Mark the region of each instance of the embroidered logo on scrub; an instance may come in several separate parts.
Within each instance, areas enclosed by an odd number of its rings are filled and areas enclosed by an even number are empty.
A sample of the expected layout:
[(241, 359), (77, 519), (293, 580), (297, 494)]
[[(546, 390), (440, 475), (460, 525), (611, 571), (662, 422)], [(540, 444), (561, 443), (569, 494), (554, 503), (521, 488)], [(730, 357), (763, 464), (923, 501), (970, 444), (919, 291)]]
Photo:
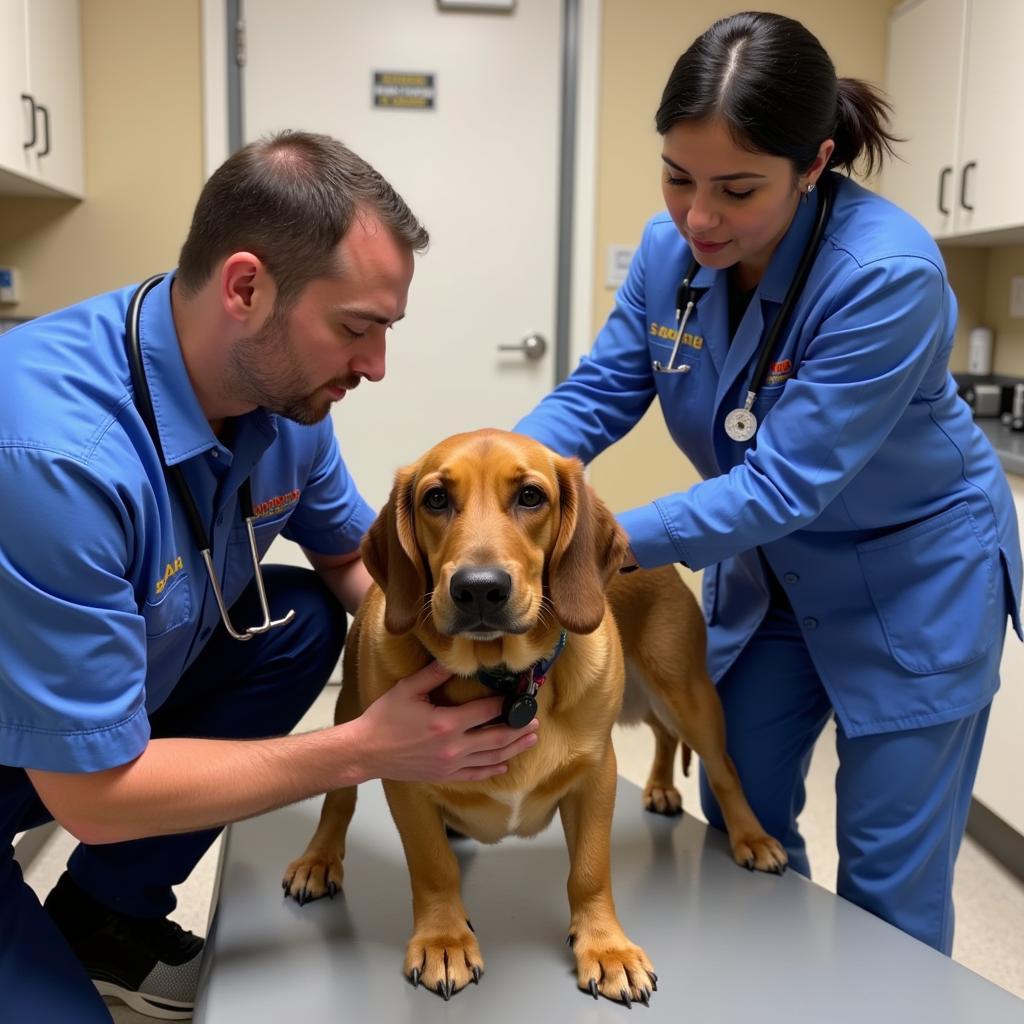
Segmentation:
[(254, 506), (253, 512), (256, 519), (263, 519), (279, 515), (294, 506), (298, 501), (301, 493), (299, 489), (294, 489), (289, 492), (266, 500)]
[(183, 569), (183, 559), (179, 554), (173, 561), (167, 563), (162, 577), (158, 579), (155, 585), (155, 592), (158, 596), (163, 592), (171, 578)]
[[(655, 322), (650, 322), (649, 331), (651, 335), (674, 343), (676, 336), (676, 328), (662, 325)], [(692, 334), (688, 333), (684, 333), (681, 340), (682, 344), (698, 350), (703, 347), (704, 341), (702, 336)]]
[(770, 386), (784, 383), (792, 374), (793, 366), (791, 360), (787, 358), (775, 363), (771, 365), (769, 372), (764, 381), (765, 386)]

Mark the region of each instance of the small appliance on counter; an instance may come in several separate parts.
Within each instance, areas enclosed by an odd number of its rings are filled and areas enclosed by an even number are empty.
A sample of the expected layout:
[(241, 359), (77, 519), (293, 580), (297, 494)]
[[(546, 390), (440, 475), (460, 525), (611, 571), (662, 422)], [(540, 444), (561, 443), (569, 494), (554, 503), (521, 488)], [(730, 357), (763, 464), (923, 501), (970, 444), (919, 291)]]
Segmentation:
[[(975, 418), (999, 417), (1004, 410), (1004, 386), (994, 383), (977, 382), (966, 385), (962, 393), (963, 399), (971, 408)], [(1012, 389), (1008, 400), (1012, 403)]]
[(1013, 397), (1009, 420), (1010, 429), (1017, 432), (1024, 431), (1024, 382), (1018, 382), (1013, 387)]

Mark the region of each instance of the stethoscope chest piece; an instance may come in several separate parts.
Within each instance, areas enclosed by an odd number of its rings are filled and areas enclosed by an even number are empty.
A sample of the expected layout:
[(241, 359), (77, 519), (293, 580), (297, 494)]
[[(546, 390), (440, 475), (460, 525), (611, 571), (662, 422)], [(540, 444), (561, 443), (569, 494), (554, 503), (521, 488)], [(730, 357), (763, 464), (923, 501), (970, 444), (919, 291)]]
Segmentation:
[(758, 426), (756, 417), (750, 410), (738, 408), (730, 412), (726, 417), (724, 423), (724, 431), (730, 439), (736, 442), (745, 442), (750, 440), (755, 434)]

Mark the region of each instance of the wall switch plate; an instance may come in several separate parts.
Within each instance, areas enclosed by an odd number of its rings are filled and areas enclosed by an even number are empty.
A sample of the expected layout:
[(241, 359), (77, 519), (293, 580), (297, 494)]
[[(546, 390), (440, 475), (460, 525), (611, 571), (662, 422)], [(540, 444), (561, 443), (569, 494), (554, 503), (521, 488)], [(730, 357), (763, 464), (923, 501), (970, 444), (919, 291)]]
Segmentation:
[(610, 245), (607, 250), (606, 267), (606, 276), (605, 285), (609, 288), (617, 288), (625, 281), (633, 255), (636, 247), (620, 245)]
[(1012, 276), (1011, 281), (1010, 310), (1009, 312), (1011, 317), (1024, 318), (1024, 276)]
[(0, 304), (17, 304), (20, 300), (18, 271), (12, 267), (0, 266)]

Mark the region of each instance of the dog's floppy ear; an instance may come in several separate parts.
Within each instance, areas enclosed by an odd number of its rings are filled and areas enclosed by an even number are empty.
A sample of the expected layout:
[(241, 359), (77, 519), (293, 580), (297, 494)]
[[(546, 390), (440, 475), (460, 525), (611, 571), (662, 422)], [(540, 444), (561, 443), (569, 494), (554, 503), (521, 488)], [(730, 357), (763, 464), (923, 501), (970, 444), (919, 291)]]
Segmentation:
[(426, 575), (415, 537), (412, 502), (412, 487), (415, 477), (415, 467), (407, 467), (398, 471), (387, 504), (377, 517), (362, 542), (361, 557), (368, 571), (385, 594), (385, 628), (392, 634), (399, 635), (410, 631), (414, 626), (423, 603), (426, 587)]
[(628, 539), (604, 503), (584, 481), (582, 463), (577, 459), (559, 459), (556, 465), (560, 491), (561, 521), (548, 566), (548, 591), (556, 616), (564, 627), (574, 633), (590, 633), (599, 626), (605, 612), (605, 589), (611, 578), (620, 567), (628, 546)]

